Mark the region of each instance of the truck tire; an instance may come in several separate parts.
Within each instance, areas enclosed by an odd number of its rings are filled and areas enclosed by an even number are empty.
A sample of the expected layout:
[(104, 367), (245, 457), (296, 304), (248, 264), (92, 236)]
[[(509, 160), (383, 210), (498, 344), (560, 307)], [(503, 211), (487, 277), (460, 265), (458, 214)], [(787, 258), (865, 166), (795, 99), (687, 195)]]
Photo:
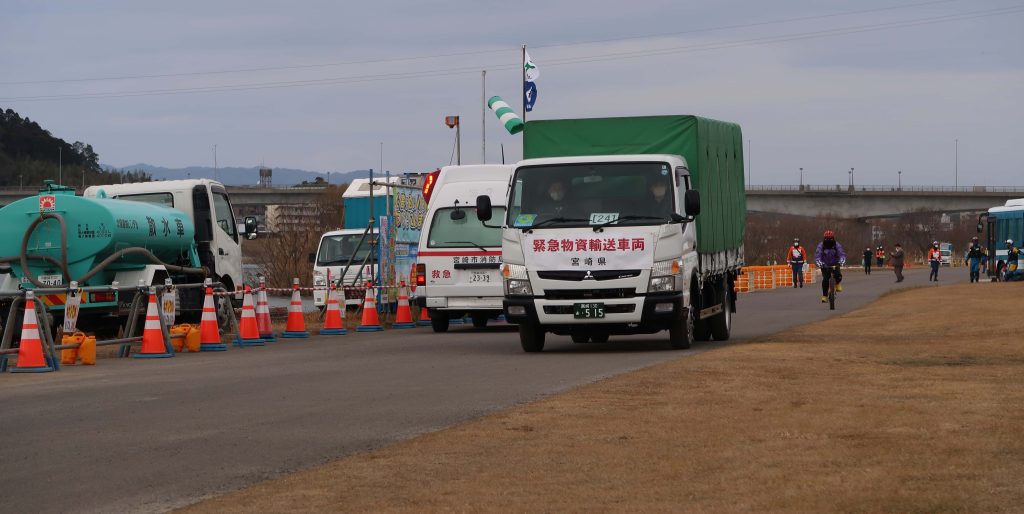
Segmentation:
[(543, 329), (531, 323), (527, 322), (519, 325), (519, 333), (521, 345), (524, 352), (533, 353), (543, 351), (545, 340), (545, 333)]
[(725, 286), (727, 282), (723, 279), (719, 294), (715, 296), (721, 299), (723, 306), (722, 312), (708, 319), (711, 333), (715, 341), (725, 341), (730, 338), (732, 318), (732, 296), (727, 290)]
[(475, 328), (486, 328), (488, 321), (488, 317), (486, 313), (472, 313), (471, 316), (472, 323)]
[(669, 341), (672, 349), (690, 349), (694, 341), (694, 323), (693, 316), (688, 312), (685, 316), (675, 319), (670, 326), (669, 331)]
[[(698, 341), (707, 341), (711, 339), (711, 330), (709, 324), (709, 320), (704, 320), (698, 319), (700, 311), (700, 306), (707, 302), (702, 300), (709, 300), (702, 293), (701, 289), (693, 288), (691, 292), (690, 316), (692, 320), (692, 326), (693, 340)], [(694, 284), (696, 284), (696, 279), (694, 279)]]
[(431, 326), (434, 332), (439, 333), (447, 332), (449, 327), (449, 316), (445, 311), (435, 310), (431, 310), (429, 313), (431, 320)]

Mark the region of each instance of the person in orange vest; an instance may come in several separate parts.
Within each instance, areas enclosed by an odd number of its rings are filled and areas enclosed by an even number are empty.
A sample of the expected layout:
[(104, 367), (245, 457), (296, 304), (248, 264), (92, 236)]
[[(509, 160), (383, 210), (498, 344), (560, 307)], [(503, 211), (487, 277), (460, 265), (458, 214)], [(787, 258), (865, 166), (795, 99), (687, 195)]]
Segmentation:
[(884, 267), (884, 262), (886, 257), (886, 253), (882, 245), (877, 247), (875, 254), (876, 258), (876, 264), (878, 268)]
[(927, 255), (931, 270), (929, 277), (929, 281), (938, 281), (938, 272), (942, 257), (938, 241), (933, 241), (932, 246), (929, 250)]
[(804, 283), (803, 270), (806, 259), (806, 250), (801, 246), (799, 238), (794, 238), (792, 246), (788, 249), (787, 260), (792, 269), (792, 280), (794, 289), (798, 287), (802, 288)]

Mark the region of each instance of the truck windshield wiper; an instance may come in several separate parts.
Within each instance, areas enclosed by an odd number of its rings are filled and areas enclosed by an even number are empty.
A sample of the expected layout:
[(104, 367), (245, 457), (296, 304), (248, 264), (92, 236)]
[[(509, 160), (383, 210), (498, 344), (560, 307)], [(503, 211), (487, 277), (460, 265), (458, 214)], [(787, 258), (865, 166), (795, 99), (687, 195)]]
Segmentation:
[(593, 226), (594, 231), (617, 223), (623, 220), (665, 220), (665, 217), (642, 215), (626, 215), (628, 216), (623, 216), (598, 225)]
[(523, 227), (523, 230), (531, 230), (551, 223), (560, 222), (584, 222), (588, 221), (587, 219), (577, 218), (556, 217), (547, 219), (535, 224), (528, 227)]
[(485, 252), (489, 250), (481, 245), (471, 241), (444, 241), (443, 244), (469, 244), (474, 246)]

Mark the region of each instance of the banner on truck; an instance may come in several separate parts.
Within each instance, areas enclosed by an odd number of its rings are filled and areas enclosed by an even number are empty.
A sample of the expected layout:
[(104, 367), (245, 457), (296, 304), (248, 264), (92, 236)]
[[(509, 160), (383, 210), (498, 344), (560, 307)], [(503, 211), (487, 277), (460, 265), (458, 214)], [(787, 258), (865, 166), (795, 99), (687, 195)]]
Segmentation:
[(530, 269), (545, 270), (575, 270), (584, 271), (639, 269), (650, 267), (652, 262), (654, 237), (650, 234), (608, 235), (600, 236), (591, 230), (581, 232), (559, 233), (557, 237), (534, 234), (527, 236), (524, 240), (524, 249), (526, 264)]

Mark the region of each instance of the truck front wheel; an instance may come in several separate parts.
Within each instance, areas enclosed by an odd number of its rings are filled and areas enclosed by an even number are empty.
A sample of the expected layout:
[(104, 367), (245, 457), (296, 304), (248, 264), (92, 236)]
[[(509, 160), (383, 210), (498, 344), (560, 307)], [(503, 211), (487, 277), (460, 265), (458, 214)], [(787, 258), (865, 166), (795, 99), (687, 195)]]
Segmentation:
[(694, 324), (693, 317), (688, 311), (685, 315), (672, 321), (669, 330), (669, 336), (670, 346), (674, 349), (690, 349), (694, 341)]
[(545, 331), (532, 323), (524, 323), (519, 325), (519, 334), (522, 348), (524, 352), (533, 353), (543, 351), (545, 340)]

